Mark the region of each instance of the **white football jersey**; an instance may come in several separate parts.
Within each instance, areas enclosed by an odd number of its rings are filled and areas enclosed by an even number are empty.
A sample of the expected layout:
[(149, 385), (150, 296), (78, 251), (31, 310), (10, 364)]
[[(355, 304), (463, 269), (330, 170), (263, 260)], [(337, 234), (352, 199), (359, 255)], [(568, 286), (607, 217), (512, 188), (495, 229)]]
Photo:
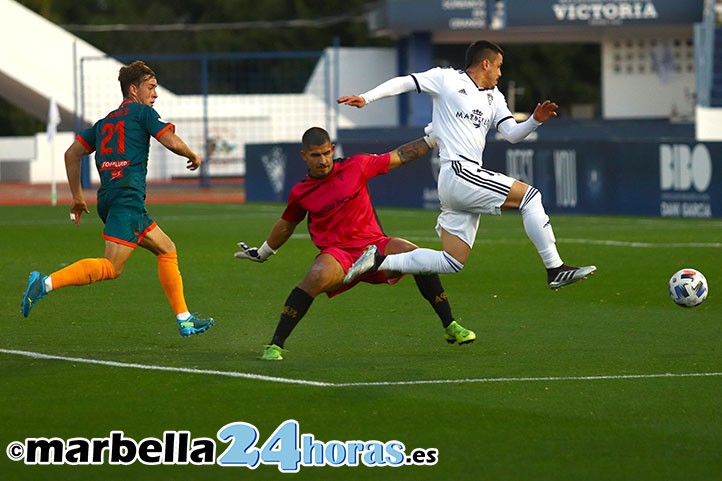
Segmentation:
[(417, 92), (430, 94), (433, 98), (432, 122), (434, 135), (439, 140), (439, 154), (442, 163), (457, 160), (473, 161), (481, 166), (482, 156), (486, 141), (486, 135), (491, 127), (497, 128), (500, 123), (509, 119), (516, 123), (507, 105), (504, 95), (495, 87), (491, 89), (480, 88), (465, 71), (448, 68), (435, 67), (425, 72), (410, 74), (416, 84)]

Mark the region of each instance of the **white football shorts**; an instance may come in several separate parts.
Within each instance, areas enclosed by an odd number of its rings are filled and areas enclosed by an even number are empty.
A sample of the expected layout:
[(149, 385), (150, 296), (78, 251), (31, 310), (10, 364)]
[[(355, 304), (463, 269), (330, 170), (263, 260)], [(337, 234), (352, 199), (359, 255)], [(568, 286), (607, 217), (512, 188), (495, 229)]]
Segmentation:
[(500, 173), (478, 168), (475, 164), (469, 162), (449, 161), (441, 164), (438, 180), (438, 193), (441, 204), (441, 212), (437, 219), (436, 231), (440, 237), (442, 228), (448, 232), (458, 237), (472, 248), (478, 229), (480, 214), (495, 215), (501, 215), (501, 207), (508, 196), (511, 187), (515, 179)]

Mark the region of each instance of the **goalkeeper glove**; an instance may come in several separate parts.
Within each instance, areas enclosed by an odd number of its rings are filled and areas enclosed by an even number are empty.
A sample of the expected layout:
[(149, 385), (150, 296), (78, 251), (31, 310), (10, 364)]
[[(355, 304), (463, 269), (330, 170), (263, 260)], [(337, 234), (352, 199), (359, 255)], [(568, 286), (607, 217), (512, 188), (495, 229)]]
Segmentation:
[(244, 242), (240, 242), (237, 244), (242, 250), (234, 254), (234, 257), (241, 259), (246, 259), (261, 263), (265, 262), (271, 256), (276, 253), (265, 241), (260, 248), (252, 247), (248, 247)]

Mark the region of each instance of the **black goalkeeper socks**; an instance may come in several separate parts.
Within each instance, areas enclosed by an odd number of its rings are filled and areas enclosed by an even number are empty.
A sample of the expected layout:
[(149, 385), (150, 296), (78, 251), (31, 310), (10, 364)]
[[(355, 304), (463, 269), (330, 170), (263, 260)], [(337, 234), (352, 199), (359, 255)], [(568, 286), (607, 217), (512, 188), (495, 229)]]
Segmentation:
[(449, 301), (442, 285), (438, 274), (424, 274), (426, 275), (416, 274), (414, 278), (419, 289), (424, 298), (429, 302), (441, 320), (443, 327), (448, 327), (453, 321), (453, 317)]
[(293, 330), (307, 312), (314, 299), (314, 298), (300, 288), (295, 287), (291, 292), (286, 301), (271, 343), (276, 345), (282, 348), (285, 341), (290, 335)]

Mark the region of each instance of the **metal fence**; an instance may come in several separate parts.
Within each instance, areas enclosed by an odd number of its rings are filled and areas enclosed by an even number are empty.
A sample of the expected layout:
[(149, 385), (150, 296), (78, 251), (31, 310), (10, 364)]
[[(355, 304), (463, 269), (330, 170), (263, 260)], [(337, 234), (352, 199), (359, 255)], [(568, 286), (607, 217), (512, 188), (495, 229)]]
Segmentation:
[[(118, 106), (122, 99), (117, 79), (119, 67), (138, 59), (146, 61), (156, 73), (159, 85), (155, 107), (163, 119), (176, 124), (176, 131), (204, 160), (200, 174), (200, 184), (209, 186), (221, 180), (241, 178), (245, 175), (245, 144), (280, 142), (298, 142), (302, 133), (312, 125), (324, 126), (334, 138), (337, 126), (333, 78), (339, 78), (332, 70), (334, 49), (324, 51), (248, 53), (161, 54), (106, 57), (85, 57), (80, 59), (76, 94), (78, 117), (76, 124), (77, 129), (90, 125)], [(198, 177), (186, 171), (184, 162), (152, 140), (148, 177), (151, 182)], [(92, 169), (88, 169), (83, 183), (92, 183), (91, 175)]]

